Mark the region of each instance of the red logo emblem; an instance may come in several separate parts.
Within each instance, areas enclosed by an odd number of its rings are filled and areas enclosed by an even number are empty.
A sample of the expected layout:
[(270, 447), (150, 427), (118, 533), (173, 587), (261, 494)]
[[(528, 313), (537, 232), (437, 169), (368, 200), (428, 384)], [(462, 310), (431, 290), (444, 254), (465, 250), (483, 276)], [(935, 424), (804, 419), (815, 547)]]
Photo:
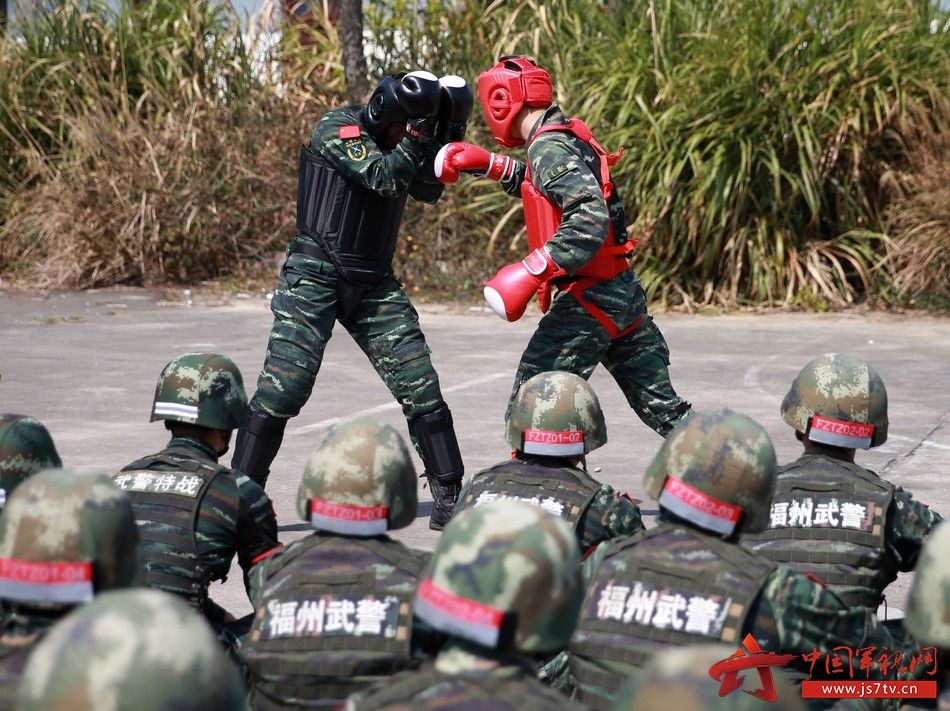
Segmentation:
[(742, 689), (745, 693), (770, 703), (776, 702), (776, 690), (770, 667), (776, 666), (783, 667), (796, 658), (796, 654), (780, 654), (763, 652), (752, 635), (747, 633), (742, 645), (730, 656), (712, 665), (709, 670), (710, 677), (720, 682), (719, 696), (724, 697), (741, 687), (746, 677), (739, 673), (754, 668), (758, 670), (760, 688), (752, 691)]

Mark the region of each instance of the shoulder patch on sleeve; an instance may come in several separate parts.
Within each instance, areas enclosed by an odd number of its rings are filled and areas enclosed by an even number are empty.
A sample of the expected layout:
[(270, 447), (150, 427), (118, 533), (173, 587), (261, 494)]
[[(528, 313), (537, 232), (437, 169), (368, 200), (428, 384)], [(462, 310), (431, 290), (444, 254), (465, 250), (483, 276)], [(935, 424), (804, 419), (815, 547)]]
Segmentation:
[(361, 134), (361, 128), (357, 125), (344, 125), (339, 127), (338, 132), (339, 138), (344, 139), (348, 139), (359, 138)]

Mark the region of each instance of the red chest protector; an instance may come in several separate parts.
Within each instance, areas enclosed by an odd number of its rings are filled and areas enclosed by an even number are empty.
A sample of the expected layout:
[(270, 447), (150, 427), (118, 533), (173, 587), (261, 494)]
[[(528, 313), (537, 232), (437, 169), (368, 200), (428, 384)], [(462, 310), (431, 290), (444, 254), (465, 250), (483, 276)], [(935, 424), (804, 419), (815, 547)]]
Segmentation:
[[(559, 288), (572, 294), (585, 309), (601, 323), (614, 339), (635, 329), (639, 324), (639, 320), (622, 330), (601, 310), (583, 298), (583, 292), (598, 282), (610, 280), (630, 268), (626, 258), (636, 246), (636, 240), (627, 240), (618, 245), (611, 220), (607, 236), (602, 245), (589, 261), (568, 282), (559, 284)], [(523, 203), (529, 252), (542, 246), (555, 235), (561, 223), (562, 211), (537, 189), (531, 181), (530, 166), (526, 166), (526, 172), (520, 190)], [(609, 201), (613, 193), (613, 184), (610, 177), (609, 168), (618, 162), (623, 148), (609, 155), (594, 138), (590, 129), (580, 119), (570, 119), (569, 125), (546, 124), (539, 128), (532, 140), (544, 133), (553, 131), (568, 132), (591, 147), (600, 159), (600, 173), (599, 178), (605, 201)], [(537, 290), (542, 312), (548, 311), (551, 299), (551, 282), (546, 282)]]

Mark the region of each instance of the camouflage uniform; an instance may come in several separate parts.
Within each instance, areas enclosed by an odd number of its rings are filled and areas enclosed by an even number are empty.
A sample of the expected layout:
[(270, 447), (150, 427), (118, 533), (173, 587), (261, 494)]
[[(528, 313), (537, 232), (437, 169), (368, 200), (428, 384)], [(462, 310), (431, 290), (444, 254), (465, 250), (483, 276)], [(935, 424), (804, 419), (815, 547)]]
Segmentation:
[(31, 417), (14, 414), (1, 414), (0, 419), (0, 511), (17, 485), (33, 474), (44, 469), (61, 467), (62, 463), (49, 432), (39, 421)]
[[(278, 548), (276, 517), (270, 500), (261, 487), (247, 477), (217, 463), (219, 454), (199, 436), (173, 436), (164, 450), (131, 463), (112, 476), (114, 482), (131, 496), (141, 536), (147, 586), (181, 596), (203, 611), (228, 644), (243, 630), (206, 596), (211, 581), (226, 579), (235, 553), (245, 576), (254, 564)], [(199, 353), (182, 355), (166, 366), (157, 383), (151, 418), (229, 432), (247, 420), (247, 402), (239, 370), (229, 358), (217, 354)]]
[(412, 594), (428, 554), (407, 548), (384, 533), (407, 526), (415, 519), (417, 505), (414, 466), (401, 436), (389, 426), (360, 417), (332, 427), (313, 450), (296, 498), (300, 516), (317, 530), (254, 568), (251, 573), (254, 620), (250, 634), (243, 639), (241, 655), (251, 677), (253, 706), (258, 709), (336, 708), (345, 697), (406, 667), (415, 655), (433, 643), (433, 634), (412, 620)]
[(907, 629), (919, 645), (936, 647), (938, 655), (937, 670), (937, 698), (933, 700), (919, 699), (905, 701), (901, 708), (909, 711), (913, 709), (938, 709), (945, 711), (950, 708), (950, 670), (947, 665), (950, 660), (950, 571), (947, 567), (947, 562), (950, 557), (950, 526), (944, 524), (937, 527), (925, 542), (908, 600), (905, 623)]
[[(689, 404), (676, 395), (668, 375), (669, 349), (661, 332), (647, 313), (643, 288), (634, 270), (627, 270), (610, 280), (597, 283), (584, 292), (584, 298), (610, 318), (621, 331), (638, 324), (632, 331), (613, 340), (607, 330), (571, 294), (561, 293), (543, 317), (524, 352), (515, 377), (508, 411), (521, 384), (541, 371), (566, 370), (588, 378), (601, 362), (619, 385), (631, 407), (648, 426), (665, 436), (689, 409)], [(534, 186), (563, 211), (559, 230), (545, 245), (553, 261), (571, 276), (587, 263), (604, 242), (612, 218), (597, 178), (600, 168), (598, 155), (586, 144), (566, 132), (550, 131), (532, 140), (542, 126), (569, 124), (559, 106), (551, 105), (528, 135), (527, 157)], [(507, 194), (518, 196), (526, 169), (523, 163), (515, 160), (512, 175), (501, 183)], [(619, 200), (614, 202), (614, 210), (623, 211)]]
[(574, 530), (582, 550), (586, 552), (605, 540), (643, 530), (639, 508), (631, 499), (589, 476), (584, 463), (585, 455), (607, 442), (606, 426), (597, 396), (584, 379), (572, 373), (557, 371), (540, 374), (525, 382), (520, 388), (508, 420), (507, 441), (517, 451), (515, 457), (476, 474), (462, 489), (456, 511), (475, 507), (500, 498), (527, 501), (563, 518)]
[[(410, 435), (426, 467), (435, 503), (431, 526), (439, 530), (452, 511), (463, 472), (449, 409), (445, 403), (417, 313), (390, 266), (374, 262), (377, 274), (358, 283), (329, 245), (330, 236), (359, 232), (363, 241), (388, 239), (383, 235), (362, 235), (360, 223), (380, 216), (340, 217), (332, 228), (334, 210), (354, 211), (349, 200), (321, 195), (313, 209), (322, 227), (307, 230), (300, 225), (301, 199), (298, 195), (298, 236), (287, 249), (286, 258), (271, 305), (274, 320), (266, 355), (251, 404), (252, 416), (246, 432), (242, 430), (232, 465), (264, 484), (271, 459), (276, 455), (287, 419), (297, 415), (310, 396), (327, 343), (338, 320), (366, 355), (402, 409), (409, 425)], [(360, 190), (397, 202), (408, 196), (425, 203), (436, 203), (444, 190), (431, 171), (438, 142), (405, 138), (390, 151), (381, 149), (364, 124), (364, 106), (349, 106), (328, 111), (313, 128), (308, 151), (328, 170)], [(403, 203), (398, 203), (381, 229), (398, 229)], [(432, 437), (446, 437), (448, 448), (432, 443)], [(442, 461), (439, 452), (448, 452), (449, 461)]]
[[(0, 598), (3, 604), (3, 632), (0, 638), (0, 709), (12, 709), (24, 667), (34, 646), (60, 618), (67, 614), (72, 607), (90, 600), (99, 592), (141, 584), (141, 565), (138, 553), (138, 537), (130, 501), (105, 476), (60, 469), (51, 469), (35, 474), (17, 487), (0, 516)], [(39, 581), (65, 578), (73, 582), (59, 584)]]
[(26, 668), (16, 707), (24, 711), (45, 711), (49, 709), (69, 709), (73, 711), (209, 711), (243, 711), (246, 707), (243, 688), (237, 670), (221, 651), (210, 631), (187, 606), (173, 596), (150, 590), (131, 590), (105, 594), (61, 620), (37, 647)]
[(803, 711), (805, 706), (798, 692), (777, 670), (772, 672), (776, 690), (776, 702), (769, 702), (745, 693), (745, 689), (738, 689), (724, 697), (719, 696), (720, 685), (710, 677), (709, 670), (714, 664), (735, 653), (736, 648), (718, 644), (702, 644), (668, 649), (653, 657), (636, 676), (625, 683), (614, 698), (610, 711)]
[(887, 394), (881, 377), (865, 361), (840, 354), (826, 354), (810, 362), (797, 376), (782, 404), (782, 416), (806, 444), (806, 451), (799, 459), (779, 469), (777, 487), (766, 531), (744, 535), (742, 545), (796, 571), (811, 574), (828, 584), (846, 603), (877, 609), (887, 586), (896, 579), (898, 571), (913, 571), (924, 539), (942, 517), (916, 501), (908, 493), (854, 462), (854, 449), (882, 445), (887, 439)]
[(426, 709), (470, 708), (536, 710), (579, 708), (575, 704), (540, 684), (534, 676), (531, 655), (550, 653), (562, 648), (573, 628), (578, 608), (580, 588), (579, 551), (573, 535), (563, 522), (534, 506), (512, 501), (499, 501), (459, 513), (446, 528), (423, 575), (416, 597), (415, 614), (452, 638), (432, 663), (417, 671), (405, 672), (346, 701), (346, 711), (417, 708)]
[(776, 469), (774, 451), (765, 430), (744, 416), (726, 409), (697, 413), (673, 431), (648, 468), (645, 481), (646, 491), (660, 503), (660, 518), (658, 527), (601, 545), (584, 564), (589, 583), (578, 626), (569, 645), (569, 668), (581, 700), (596, 708), (607, 708), (622, 679), (642, 667), (653, 653), (667, 647), (714, 641), (737, 645), (750, 631), (763, 650), (804, 655), (816, 649), (829, 653), (835, 645), (897, 647), (871, 610), (847, 607), (835, 594), (812, 580), (742, 548), (734, 542), (738, 532), (762, 529), (767, 522)]

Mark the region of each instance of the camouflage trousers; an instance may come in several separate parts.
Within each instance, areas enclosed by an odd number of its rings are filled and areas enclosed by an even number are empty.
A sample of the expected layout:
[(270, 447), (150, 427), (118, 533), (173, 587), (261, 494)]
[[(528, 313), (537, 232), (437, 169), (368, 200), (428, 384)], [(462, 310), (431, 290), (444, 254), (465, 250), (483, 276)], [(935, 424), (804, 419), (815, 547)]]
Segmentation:
[[(282, 419), (296, 416), (310, 397), (326, 346), (338, 317), (338, 272), (331, 262), (301, 253), (289, 253), (271, 304), (274, 319), (265, 360), (250, 407)], [(419, 325), (418, 315), (397, 279), (391, 273), (381, 282), (366, 289), (358, 306), (350, 318), (340, 321), (366, 355), (401, 407), (407, 420), (434, 410), (443, 402), (438, 377), (431, 362), (430, 351)]]
[[(663, 335), (646, 312), (642, 288), (631, 272), (629, 277), (622, 276), (610, 283), (597, 285), (595, 293), (585, 293), (584, 297), (613, 316), (621, 329), (641, 318), (640, 325), (631, 332), (616, 339), (569, 293), (561, 293), (540, 321), (523, 354), (517, 370), (506, 414), (506, 421), (516, 394), (522, 383), (539, 373), (552, 370), (566, 370), (588, 379), (601, 362), (618, 384), (631, 407), (644, 423), (664, 437), (689, 410), (690, 405), (676, 394), (669, 377), (669, 350)], [(610, 288), (615, 281), (621, 288), (618, 293), (611, 293)], [(615, 300), (623, 304), (611, 304)]]

